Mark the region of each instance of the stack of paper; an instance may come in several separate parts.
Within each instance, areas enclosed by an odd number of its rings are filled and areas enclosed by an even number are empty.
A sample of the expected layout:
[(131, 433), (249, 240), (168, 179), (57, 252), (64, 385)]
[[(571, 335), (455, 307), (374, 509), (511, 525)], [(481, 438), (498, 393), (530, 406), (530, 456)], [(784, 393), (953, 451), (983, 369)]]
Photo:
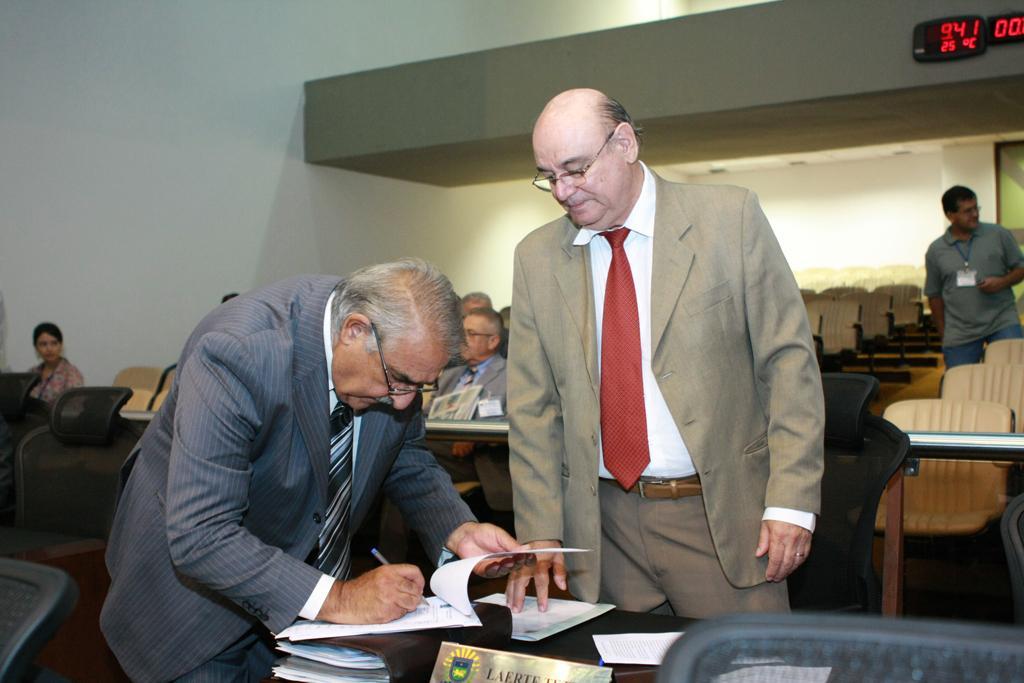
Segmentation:
[(341, 683), (349, 681), (370, 682), (388, 682), (389, 675), (381, 658), (366, 652), (345, 647), (310, 643), (297, 644), (298, 643), (279, 642), (277, 648), (292, 655), (278, 661), (273, 668), (274, 675), (282, 679), (312, 683)]
[[(600, 603), (596, 604), (578, 601), (549, 598), (547, 611), (540, 612), (536, 597), (526, 596), (522, 611), (512, 614), (513, 627), (512, 638), (521, 641), (537, 641), (592, 619), (614, 608), (612, 604)], [(496, 593), (480, 599), (476, 602), (506, 605), (505, 595)]]
[(465, 615), (454, 609), (436, 596), (426, 598), (426, 604), (422, 604), (415, 610), (394, 621), (381, 624), (346, 625), (327, 622), (300, 620), (277, 635), (279, 640), (299, 641), (368, 634), (392, 633), (414, 631), (428, 629), (467, 626), (480, 626), (481, 622), (474, 612)]

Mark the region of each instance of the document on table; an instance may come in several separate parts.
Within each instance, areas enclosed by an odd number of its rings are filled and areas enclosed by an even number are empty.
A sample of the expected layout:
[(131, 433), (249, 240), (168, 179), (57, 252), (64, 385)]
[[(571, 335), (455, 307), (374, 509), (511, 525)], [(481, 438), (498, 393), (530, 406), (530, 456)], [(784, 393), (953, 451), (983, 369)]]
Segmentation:
[(387, 683), (390, 679), (387, 669), (361, 670), (354, 669), (346, 670), (331, 665), (294, 656), (279, 659), (272, 668), (273, 676), (286, 680), (307, 683)]
[(668, 632), (664, 633), (593, 634), (595, 645), (604, 663), (641, 664), (660, 665), (669, 647), (681, 636), (684, 632)]
[(296, 641), (367, 634), (390, 633), (447, 627), (482, 626), (480, 620), (471, 609), (468, 614), (460, 613), (438, 597), (434, 596), (425, 599), (427, 604), (421, 604), (417, 609), (394, 621), (382, 624), (366, 624), (356, 625), (336, 624), (327, 622), (299, 620), (277, 635), (277, 639)]
[[(614, 608), (612, 604), (600, 603), (596, 604), (578, 601), (549, 598), (547, 612), (540, 612), (536, 597), (526, 596), (522, 612), (512, 614), (512, 638), (521, 641), (537, 641), (592, 619)], [(476, 602), (506, 606), (505, 594), (496, 593), (480, 599)]]
[(312, 643), (283, 641), (278, 641), (276, 648), (291, 655), (337, 667), (365, 670), (378, 670), (386, 668), (382, 658), (370, 652), (342, 646), (316, 642)]
[(532, 550), (492, 553), (451, 562), (435, 570), (430, 579), (430, 586), (434, 594), (444, 600), (461, 613), (467, 615), (474, 613), (467, 592), (468, 579), (474, 567), (480, 562), (485, 560), (527, 554), (546, 554), (558, 552), (565, 553), (590, 552), (589, 550), (576, 548), (546, 548)]

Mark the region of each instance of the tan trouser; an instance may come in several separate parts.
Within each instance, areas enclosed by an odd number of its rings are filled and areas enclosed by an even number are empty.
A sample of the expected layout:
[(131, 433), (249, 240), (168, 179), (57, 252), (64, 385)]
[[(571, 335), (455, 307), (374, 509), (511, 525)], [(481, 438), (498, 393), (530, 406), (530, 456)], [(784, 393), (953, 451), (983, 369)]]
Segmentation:
[(602, 480), (600, 491), (602, 534), (601, 601), (613, 603), (621, 609), (640, 612), (665, 611), (666, 603), (677, 616), (704, 618), (736, 612), (789, 612), (786, 583), (763, 583), (750, 588), (735, 588), (726, 579), (714, 550), (701, 495), (669, 500), (655, 500), (624, 492), (616, 482)]

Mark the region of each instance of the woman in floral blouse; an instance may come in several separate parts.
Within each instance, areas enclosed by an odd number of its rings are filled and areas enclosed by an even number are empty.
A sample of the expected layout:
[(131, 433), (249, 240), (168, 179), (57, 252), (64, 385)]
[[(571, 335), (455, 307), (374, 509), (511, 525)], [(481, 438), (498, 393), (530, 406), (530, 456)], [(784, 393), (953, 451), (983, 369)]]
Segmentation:
[(46, 321), (36, 326), (33, 333), (33, 341), (36, 351), (42, 362), (30, 370), (40, 374), (42, 380), (31, 389), (30, 396), (41, 399), (51, 404), (55, 402), (59, 395), (68, 389), (84, 385), (83, 378), (79, 370), (62, 356), (63, 335), (55, 324)]

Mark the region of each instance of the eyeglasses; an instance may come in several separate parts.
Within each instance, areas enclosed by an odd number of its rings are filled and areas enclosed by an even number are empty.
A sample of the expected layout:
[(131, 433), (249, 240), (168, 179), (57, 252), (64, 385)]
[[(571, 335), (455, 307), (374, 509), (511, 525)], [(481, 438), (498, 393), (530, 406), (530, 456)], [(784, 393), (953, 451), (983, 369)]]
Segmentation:
[(396, 386), (392, 383), (391, 374), (385, 361), (383, 355), (382, 346), (374, 323), (370, 322), (370, 326), (378, 351), (378, 353), (388, 389), (389, 396), (417, 393), (431, 392), (436, 390), (436, 385), (431, 383), (416, 384), (400, 382), (400, 386)]
[(611, 131), (597, 152), (586, 165), (578, 169), (564, 172), (558, 175), (539, 173), (533, 178), (532, 182), (533, 186), (540, 190), (547, 192), (552, 192), (554, 188), (560, 181), (564, 181), (575, 187), (581, 186), (586, 180), (586, 174), (596, 162), (603, 151), (616, 132), (617, 128)]
[(472, 331), (470, 330), (464, 330), (464, 336), (468, 339), (475, 337), (492, 337), (497, 335), (489, 333)]

